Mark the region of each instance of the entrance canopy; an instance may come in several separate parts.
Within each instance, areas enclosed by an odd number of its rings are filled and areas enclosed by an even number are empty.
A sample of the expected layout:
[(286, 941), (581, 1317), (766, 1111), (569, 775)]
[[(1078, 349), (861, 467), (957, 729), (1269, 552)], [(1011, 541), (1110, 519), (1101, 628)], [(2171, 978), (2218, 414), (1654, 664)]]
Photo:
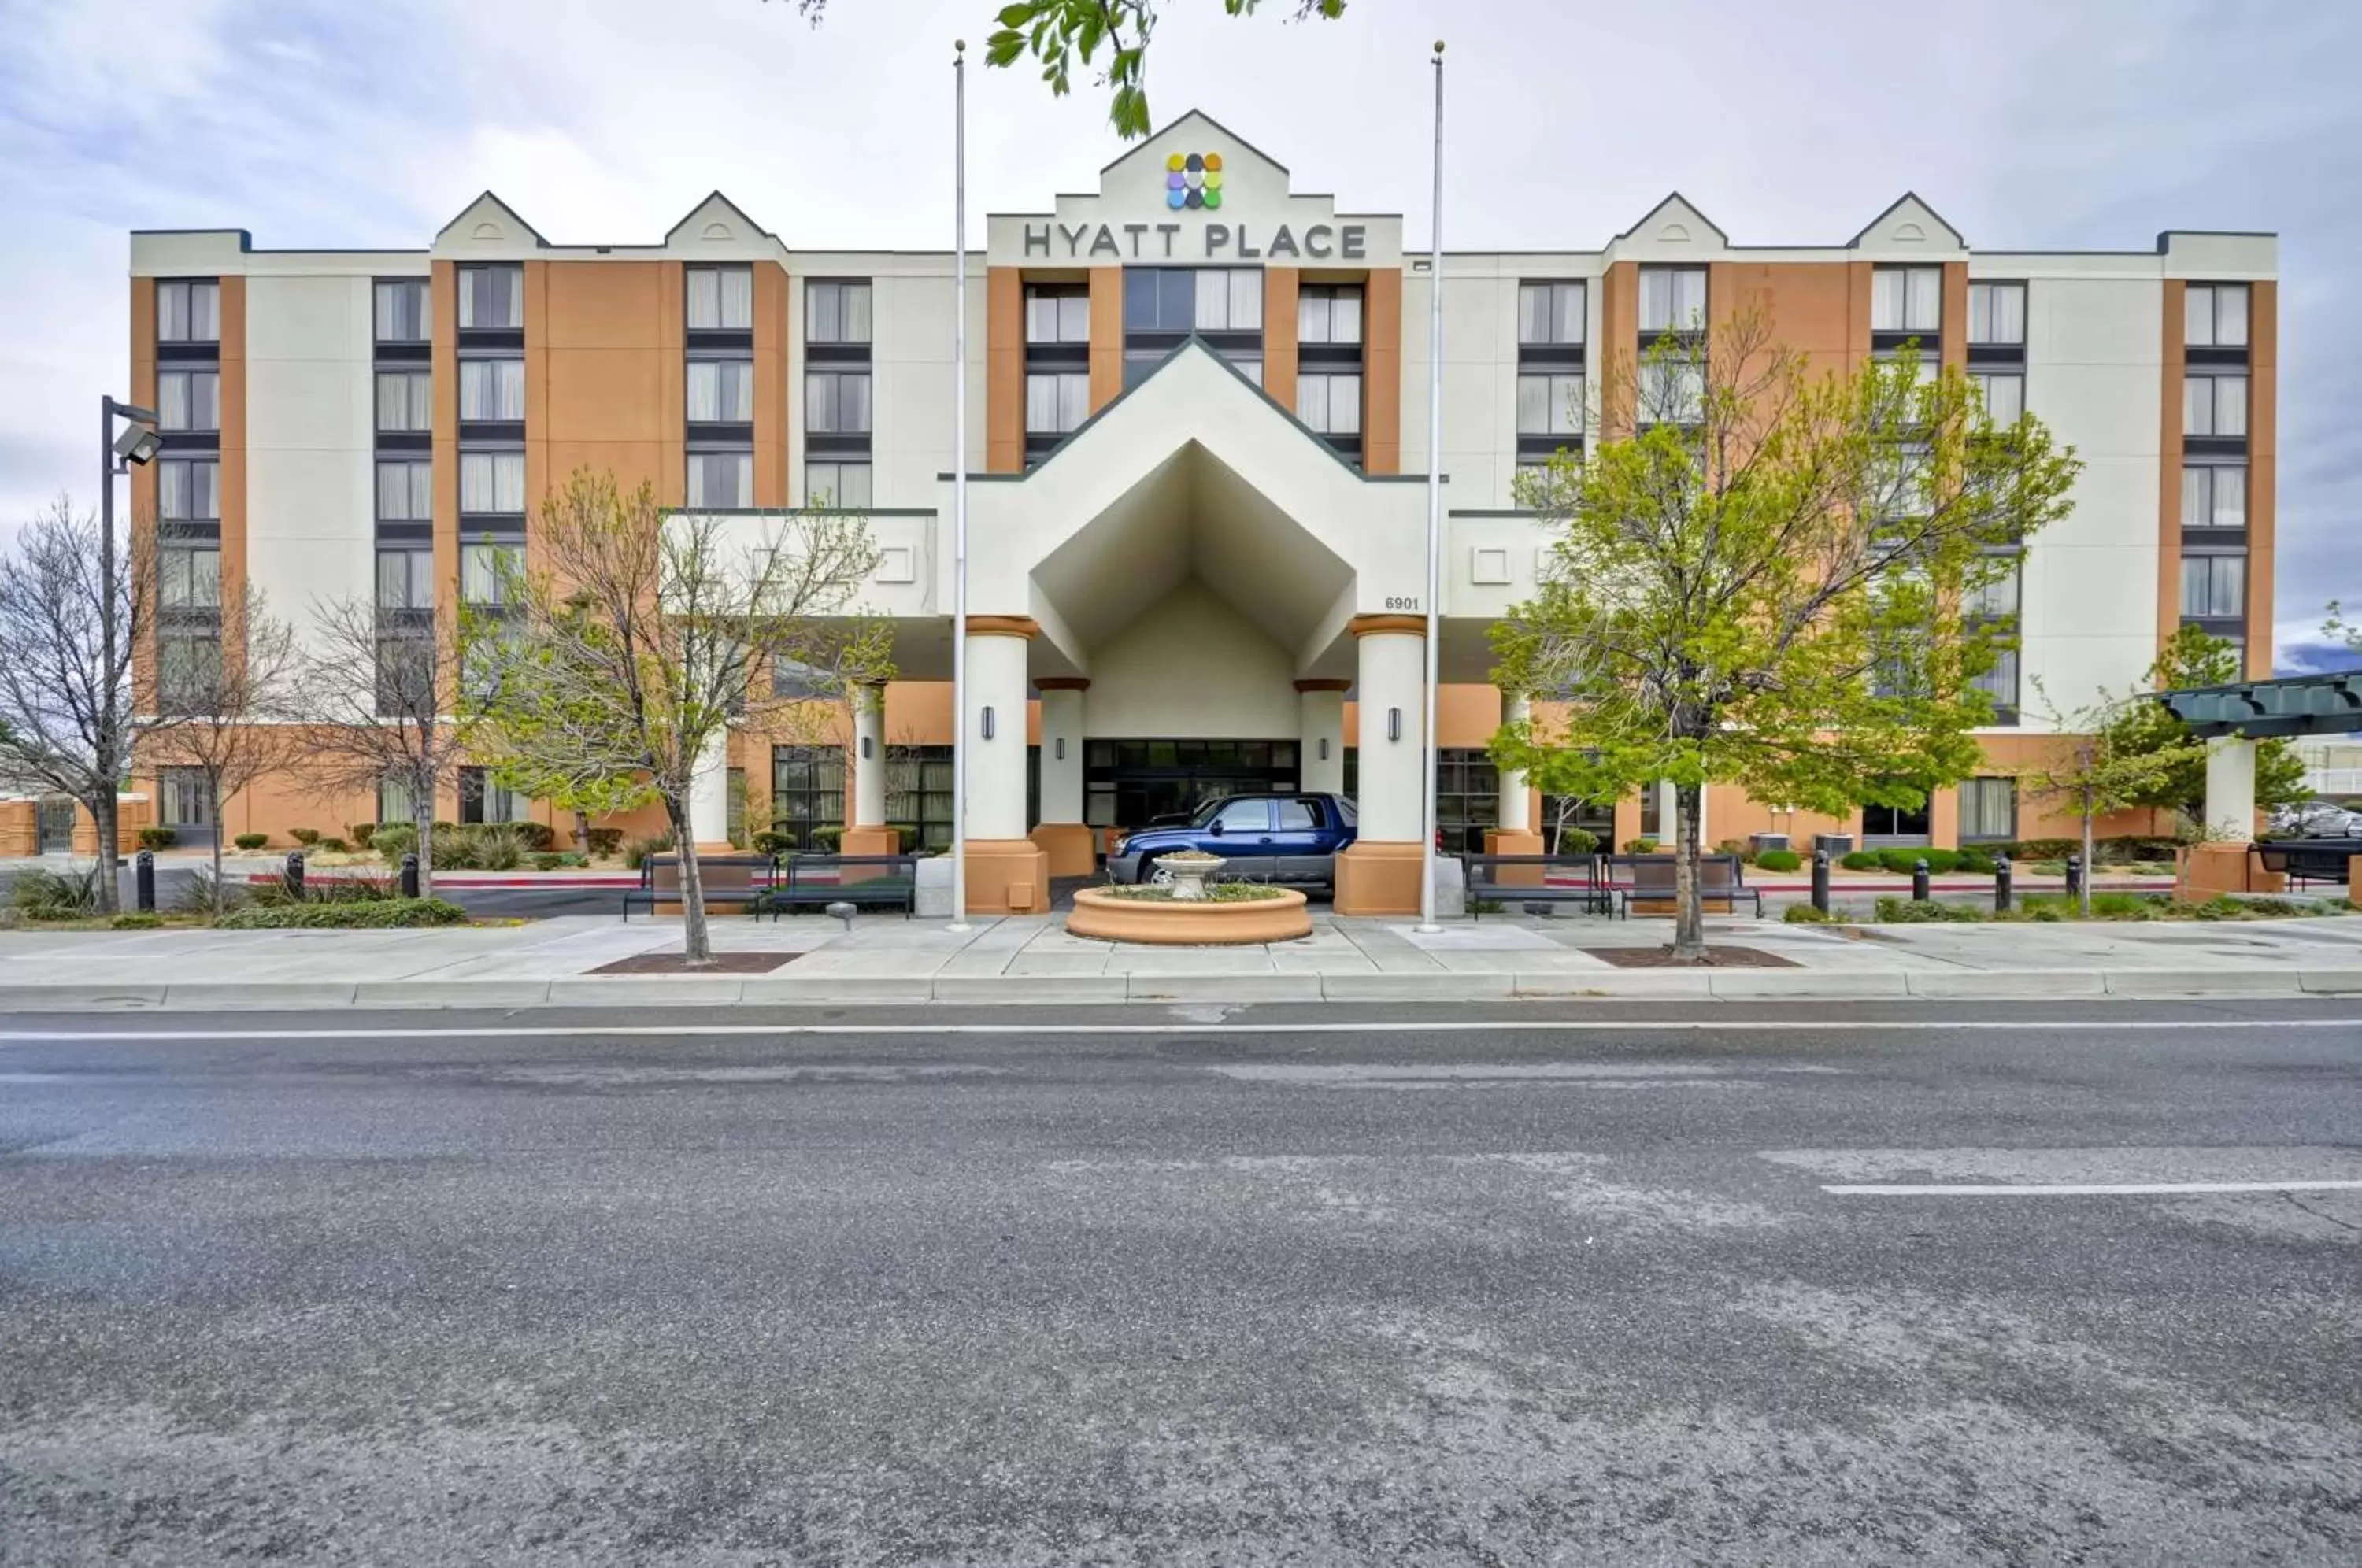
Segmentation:
[(2250, 739), (2350, 733), (2362, 728), (2362, 669), (2347, 672), (2158, 692), (2155, 697), (2202, 738), (2240, 735)]

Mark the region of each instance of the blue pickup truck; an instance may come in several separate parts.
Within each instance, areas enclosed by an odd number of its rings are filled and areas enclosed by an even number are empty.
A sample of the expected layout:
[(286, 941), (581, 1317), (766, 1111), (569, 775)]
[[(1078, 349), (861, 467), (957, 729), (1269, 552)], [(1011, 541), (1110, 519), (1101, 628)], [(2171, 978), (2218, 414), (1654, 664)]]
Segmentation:
[(1153, 881), (1157, 856), (1185, 850), (1201, 850), (1225, 858), (1222, 878), (1306, 885), (1334, 886), (1333, 856), (1357, 837), (1357, 816), (1352, 801), (1338, 795), (1319, 793), (1235, 795), (1204, 802), (1185, 823), (1149, 827), (1128, 835), (1106, 862), (1111, 881), (1142, 883)]

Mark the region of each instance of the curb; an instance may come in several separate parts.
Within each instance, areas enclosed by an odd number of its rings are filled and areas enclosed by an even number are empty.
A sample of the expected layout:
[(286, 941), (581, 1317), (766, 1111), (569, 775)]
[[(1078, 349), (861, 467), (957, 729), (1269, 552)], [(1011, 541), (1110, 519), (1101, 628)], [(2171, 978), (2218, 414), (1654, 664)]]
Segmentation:
[(2362, 968), (2194, 971), (2154, 969), (1783, 971), (1767, 970), (1540, 972), (1428, 971), (1411, 973), (869, 977), (564, 977), (545, 981), (496, 978), (413, 982), (0, 986), (0, 1014), (68, 1011), (529, 1009), (547, 1006), (581, 1009), (822, 1005), (845, 1008), (1105, 1005), (1635, 1000), (1950, 1000), (2362, 996)]

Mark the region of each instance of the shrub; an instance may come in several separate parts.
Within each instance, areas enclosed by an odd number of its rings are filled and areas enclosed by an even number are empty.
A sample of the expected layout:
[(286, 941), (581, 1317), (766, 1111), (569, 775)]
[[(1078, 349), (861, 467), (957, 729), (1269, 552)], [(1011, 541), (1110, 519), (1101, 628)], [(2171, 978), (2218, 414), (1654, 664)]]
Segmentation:
[(2147, 921), (2158, 918), (2157, 901), (2142, 894), (2121, 892), (2095, 892), (2091, 899), (2091, 911), (2093, 917), (2113, 920)]
[(1879, 853), (1866, 850), (1857, 850), (1843, 856), (1840, 863), (1844, 869), (1854, 871), (1863, 871), (1883, 869), (1883, 863)]
[(554, 852), (536, 852), (529, 856), (529, 862), (535, 870), (542, 872), (553, 871), (558, 869), (566, 857)]
[(794, 833), (774, 828), (761, 831), (753, 835), (752, 847), (756, 853), (776, 856), (792, 853), (799, 845)]
[(1831, 923), (1833, 917), (1808, 902), (1790, 904), (1784, 911), (1782, 919), (1788, 923), (1804, 923), (1821, 924)]
[(336, 854), (348, 853), (352, 846), (342, 837), (327, 836), (318, 840), (318, 847), (326, 852)]
[(238, 849), (250, 851), (261, 849), (267, 846), (269, 840), (268, 834), (260, 833), (248, 833), (236, 835), (231, 841)]
[(370, 845), (388, 867), (398, 867), (404, 856), (414, 852), (416, 845), (416, 831), (414, 825), (403, 823), (388, 823), (380, 825), (373, 834)]
[(84, 871), (55, 872), (44, 869), (28, 869), (18, 874), (12, 887), (11, 903), (26, 919), (35, 921), (64, 921), (87, 917), (97, 912), (99, 890), (97, 866)]
[(373, 837), (378, 824), (371, 823), (348, 824), (348, 832), (354, 845), (364, 851), (373, 848)]
[(513, 870), (521, 866), (527, 852), (525, 838), (517, 830), (517, 824), (494, 823), (482, 826), (474, 835), (472, 862), (477, 868), (497, 871)]
[(1962, 873), (1984, 876), (1993, 875), (1997, 870), (1996, 862), (1990, 854), (1980, 848), (1960, 850), (1958, 856), (1958, 869)]
[(1794, 872), (1802, 867), (1802, 859), (1798, 853), (1792, 850), (1769, 849), (1757, 853), (1755, 863), (1760, 868), (1778, 872)]
[(1623, 847), (1627, 854), (1652, 854), (1658, 851), (1659, 842), (1655, 837), (1640, 836), (1628, 841)]
[(1948, 905), (1933, 900), (1923, 900), (1887, 896), (1877, 899), (1874, 906), (1875, 919), (1884, 923), (1956, 922), (1976, 922), (1985, 919), (1985, 911), (1974, 905)]
[(2100, 864), (2125, 864), (2138, 861), (2164, 861), (2173, 859), (2180, 845), (2174, 838), (2135, 835), (2122, 835), (2098, 840), (2094, 846), (2094, 861)]
[(163, 922), (160, 914), (144, 911), (125, 911), (113, 916), (109, 922), (109, 928), (113, 930), (150, 930), (162, 928)]
[(176, 842), (177, 834), (173, 828), (159, 825), (151, 825), (138, 829), (137, 841), (141, 848), (152, 851), (171, 847)]
[(261, 909), (326, 904), (379, 903), (398, 900), (398, 885), (392, 880), (349, 875), (337, 875), (307, 879), (302, 897), (297, 898), (282, 879), (272, 879), (252, 885), (251, 902)]
[(609, 827), (593, 827), (589, 830), (589, 845), (590, 855), (611, 856), (620, 853), (623, 840), (623, 829)]
[(524, 850), (529, 853), (545, 853), (554, 851), (556, 844), (555, 831), (547, 824), (535, 822), (519, 822), (508, 825), (519, 838)]
[(1900, 848), (1888, 848), (1874, 852), (1882, 869), (1897, 874), (1907, 875), (1912, 873), (1922, 852), (1915, 849)]
[(841, 851), (844, 834), (846, 830), (842, 825), (823, 824), (810, 830), (811, 847), (821, 853), (834, 854)]
[[(215, 880), (209, 867), (202, 867), (195, 869), (171, 901), (171, 911), (177, 913), (211, 915), (215, 910)], [(249, 900), (249, 884), (223, 879), (221, 907), (225, 911), (240, 907)], [(269, 885), (276, 889), (276, 881)]]
[(1596, 834), (1585, 829), (1571, 827), (1560, 831), (1555, 836), (1558, 846), (1557, 853), (1571, 855), (1586, 855), (1594, 853), (1598, 849), (1600, 841)]
[(381, 929), (444, 926), (466, 922), (466, 911), (439, 899), (392, 900), (250, 907), (224, 917), (217, 924), (218, 929)]
[(897, 853), (907, 855), (912, 853), (919, 844), (920, 831), (916, 823), (895, 823), (887, 824), (898, 834)]
[(1727, 838), (1715, 842), (1714, 851), (1716, 855), (1748, 856), (1752, 853), (1747, 845), (1735, 838)]
[(309, 847), (317, 843), (321, 836), (318, 830), (307, 826), (289, 829), (289, 836), (299, 845)]
[(1958, 870), (1960, 865), (1960, 852), (1948, 849), (1932, 848), (1923, 852), (1923, 857), (1927, 861), (1931, 874), (1945, 875)]
[(675, 848), (674, 835), (668, 831), (651, 837), (635, 840), (624, 847), (624, 856), (626, 866), (634, 870), (642, 869), (649, 855), (668, 852)]

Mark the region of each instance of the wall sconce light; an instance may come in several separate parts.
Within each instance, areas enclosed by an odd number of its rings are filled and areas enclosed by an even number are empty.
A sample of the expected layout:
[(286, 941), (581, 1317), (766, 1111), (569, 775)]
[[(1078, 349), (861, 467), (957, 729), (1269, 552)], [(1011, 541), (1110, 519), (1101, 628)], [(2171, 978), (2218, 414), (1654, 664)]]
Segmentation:
[(1325, 761), (1330, 757), (1330, 740), (1325, 736), (1319, 739), (1319, 759)]
[(864, 735), (861, 740), (861, 757), (865, 760), (870, 759), (874, 754), (874, 737)]
[(1056, 738), (1054, 742), (1054, 756), (1056, 760), (1064, 760), (1066, 754), (1066, 745), (1065, 737), (1061, 736)]
[(1397, 742), (1401, 739), (1402, 730), (1402, 712), (1400, 708), (1395, 707), (1388, 710), (1387, 727), (1387, 735), (1390, 742)]
[(994, 738), (995, 731), (995, 713), (992, 706), (985, 706), (981, 712), (980, 733), (982, 739), (988, 741)]

